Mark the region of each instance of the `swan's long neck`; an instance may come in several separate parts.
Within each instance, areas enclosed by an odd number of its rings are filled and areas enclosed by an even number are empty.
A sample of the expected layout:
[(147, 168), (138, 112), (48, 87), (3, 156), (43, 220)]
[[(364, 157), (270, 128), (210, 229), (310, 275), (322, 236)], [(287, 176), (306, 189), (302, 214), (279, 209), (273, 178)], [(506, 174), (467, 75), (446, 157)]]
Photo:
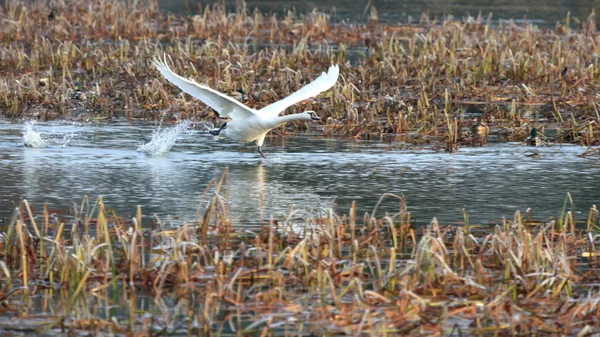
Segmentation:
[(301, 120), (306, 119), (305, 115), (302, 113), (298, 113), (296, 114), (292, 114), (278, 117), (275, 119), (275, 123), (274, 127), (281, 125), (281, 124), (297, 120)]

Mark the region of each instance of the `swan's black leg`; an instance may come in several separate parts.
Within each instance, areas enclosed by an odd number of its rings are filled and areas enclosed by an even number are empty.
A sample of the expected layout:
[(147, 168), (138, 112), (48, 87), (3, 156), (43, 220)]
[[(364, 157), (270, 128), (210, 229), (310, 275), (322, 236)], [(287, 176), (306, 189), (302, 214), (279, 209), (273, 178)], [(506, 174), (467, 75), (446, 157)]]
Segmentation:
[(222, 130), (226, 128), (227, 123), (223, 123), (221, 127), (218, 129), (213, 129), (209, 131), (210, 134), (214, 136), (215, 136), (219, 135)]
[(259, 146), (257, 147), (258, 151), (262, 157), (262, 158), (266, 159), (266, 157), (262, 150), (262, 146)]

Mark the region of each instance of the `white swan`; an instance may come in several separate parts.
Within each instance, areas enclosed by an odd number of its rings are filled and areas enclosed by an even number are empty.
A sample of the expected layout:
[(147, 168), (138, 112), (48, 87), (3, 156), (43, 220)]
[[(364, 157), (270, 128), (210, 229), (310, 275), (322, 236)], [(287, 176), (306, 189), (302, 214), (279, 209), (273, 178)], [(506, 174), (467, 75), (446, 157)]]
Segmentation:
[(316, 95), (331, 88), (337, 81), (339, 74), (338, 64), (330, 66), (327, 73), (323, 73), (315, 80), (289, 96), (279, 101), (269, 105), (259, 110), (251, 109), (235, 99), (190, 79), (186, 79), (173, 72), (166, 63), (166, 56), (164, 60), (154, 59), (152, 63), (165, 78), (183, 91), (200, 100), (218, 113), (220, 118), (226, 118), (231, 119), (219, 128), (209, 131), (214, 135), (219, 135), (223, 130), (223, 135), (232, 140), (242, 142), (249, 142), (256, 141), (258, 152), (265, 158), (262, 147), (266, 134), (272, 129), (286, 122), (297, 120), (321, 120), (314, 111), (309, 110), (304, 112), (280, 117), (280, 113), (290, 106)]

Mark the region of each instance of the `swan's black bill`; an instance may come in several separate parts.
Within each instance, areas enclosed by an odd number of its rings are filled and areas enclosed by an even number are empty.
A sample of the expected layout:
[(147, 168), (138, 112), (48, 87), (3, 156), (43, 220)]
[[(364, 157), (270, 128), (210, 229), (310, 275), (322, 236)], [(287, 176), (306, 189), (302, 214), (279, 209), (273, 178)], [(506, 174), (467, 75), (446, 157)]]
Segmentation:
[(307, 111), (310, 116), (312, 120), (321, 120), (321, 118), (313, 111)]

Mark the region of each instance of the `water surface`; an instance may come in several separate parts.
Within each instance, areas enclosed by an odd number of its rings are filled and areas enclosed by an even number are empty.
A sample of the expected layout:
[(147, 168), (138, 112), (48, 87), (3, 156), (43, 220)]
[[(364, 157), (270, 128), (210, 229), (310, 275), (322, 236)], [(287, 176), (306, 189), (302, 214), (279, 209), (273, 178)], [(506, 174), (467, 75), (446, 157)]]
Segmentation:
[[(434, 216), (446, 222), (462, 220), (462, 208), (467, 209), (472, 222), (484, 222), (512, 216), (516, 210), (532, 209), (535, 216), (559, 215), (567, 191), (572, 194), (579, 217), (585, 218), (588, 208), (600, 201), (600, 165), (596, 162), (576, 157), (585, 150), (574, 145), (539, 148), (540, 159), (523, 156), (530, 148), (517, 143), (492, 144), (483, 148), (463, 148), (455, 154), (425, 150), (399, 150), (394, 144), (321, 138), (298, 135), (285, 140), (268, 138), (264, 147), (269, 159), (262, 161), (254, 146), (218, 141), (203, 131), (182, 132), (168, 155), (150, 156), (136, 150), (140, 145), (150, 140), (157, 124), (148, 122), (97, 124), (76, 124), (59, 121), (35, 124), (35, 128), (48, 143), (46, 148), (27, 148), (23, 146), (22, 132), (25, 123), (0, 121), (0, 218), (8, 219), (20, 198), (25, 198), (39, 209), (46, 201), (52, 209), (65, 209), (87, 195), (93, 200), (101, 194), (107, 206), (115, 209), (119, 215), (134, 214), (137, 205), (142, 205), (144, 215), (177, 216), (181, 220), (194, 218), (202, 193), (211, 179), (218, 179), (227, 167), (230, 175), (230, 207), (237, 226), (255, 222), (263, 215), (278, 217), (289, 212), (292, 206), (309, 209), (334, 206), (344, 214), (354, 199), (362, 212), (370, 212), (384, 192), (406, 195), (411, 215), (421, 224), (427, 224)], [(390, 199), (380, 209), (379, 214), (398, 212), (397, 202)], [(64, 144), (65, 135), (71, 140)]]
[[(477, 16), (480, 12), (485, 16), (492, 12), (495, 19), (514, 19), (519, 22), (525, 19), (536, 24), (551, 26), (560, 20), (564, 21), (568, 13), (584, 21), (593, 10), (599, 8), (599, 1), (593, 0), (564, 1), (552, 0), (532, 0), (527, 2), (512, 0), (428, 0), (424, 1), (414, 0), (397, 1), (383, 0), (362, 1), (352, 0), (338, 0), (304, 1), (294, 0), (284, 1), (246, 0), (248, 9), (258, 8), (264, 13), (274, 13), (281, 15), (287, 11), (294, 9), (299, 13), (306, 13), (315, 9), (327, 13), (332, 13), (332, 20), (337, 21), (344, 20), (351, 22), (366, 22), (365, 8), (369, 2), (373, 4), (378, 12), (380, 19), (385, 22), (407, 22), (409, 17), (418, 21), (422, 13), (430, 16), (444, 17), (451, 15), (456, 17)], [(164, 10), (186, 15), (196, 13), (198, 4), (203, 8), (207, 5), (213, 5), (217, 1), (209, 0), (159, 0), (160, 7)], [(234, 10), (236, 1), (225, 1), (228, 10)]]

